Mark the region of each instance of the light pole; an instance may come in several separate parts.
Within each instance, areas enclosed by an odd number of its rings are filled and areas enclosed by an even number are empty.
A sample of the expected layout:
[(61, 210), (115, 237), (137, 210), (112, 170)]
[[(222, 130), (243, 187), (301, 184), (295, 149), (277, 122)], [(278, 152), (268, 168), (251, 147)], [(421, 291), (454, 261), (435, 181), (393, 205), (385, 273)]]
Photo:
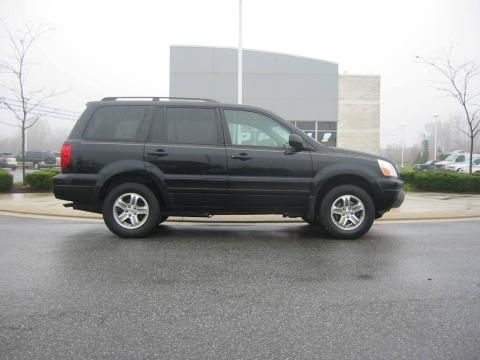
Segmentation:
[(238, 32), (239, 30), (238, 37), (238, 67), (237, 71), (238, 91), (238, 104), (242, 104), (242, 88), (243, 63), (243, 58), (242, 35), (242, 0), (239, 0), (239, 25)]
[(401, 168), (404, 168), (404, 132), (405, 124), (402, 124), (400, 125), (401, 129)]
[(437, 160), (437, 123), (439, 115), (437, 114), (435, 114), (433, 115), (434, 119), (434, 160)]

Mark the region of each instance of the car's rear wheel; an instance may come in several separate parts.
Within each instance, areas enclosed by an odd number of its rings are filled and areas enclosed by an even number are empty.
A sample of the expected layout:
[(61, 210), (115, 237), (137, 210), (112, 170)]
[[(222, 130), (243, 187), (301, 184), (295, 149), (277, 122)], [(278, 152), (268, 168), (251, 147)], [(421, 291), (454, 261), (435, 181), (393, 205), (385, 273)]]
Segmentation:
[(373, 201), (367, 192), (358, 186), (350, 185), (341, 185), (332, 189), (326, 194), (321, 203), (319, 211), (319, 219), (327, 232), (334, 237), (344, 239), (353, 239), (361, 237), (369, 230), (373, 223), (375, 216), (375, 206)]
[(160, 218), (160, 210), (158, 200), (153, 192), (149, 188), (142, 184), (134, 183), (126, 183), (117, 186), (108, 193), (103, 204), (103, 217), (106, 225), (112, 232), (119, 236), (129, 238), (139, 238), (148, 236), (158, 223)]

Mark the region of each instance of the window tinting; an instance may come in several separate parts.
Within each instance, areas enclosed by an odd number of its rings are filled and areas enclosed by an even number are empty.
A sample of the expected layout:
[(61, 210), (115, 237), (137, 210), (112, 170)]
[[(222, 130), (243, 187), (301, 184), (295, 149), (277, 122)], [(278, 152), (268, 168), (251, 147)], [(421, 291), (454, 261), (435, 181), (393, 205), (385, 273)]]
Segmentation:
[(137, 132), (141, 124), (145, 117), (148, 107), (139, 105), (120, 105), (115, 106), (103, 106), (97, 109), (94, 113), (88, 124), (84, 137), (87, 139), (96, 140), (104, 140), (131, 141), (135, 140)]
[(225, 116), (232, 144), (236, 145), (257, 146), (270, 147), (285, 148), (289, 147), (289, 139), (290, 131), (282, 126), (274, 120), (264, 115), (255, 112), (234, 110), (225, 110)]
[(157, 109), (157, 113), (154, 120), (150, 141), (155, 142), (167, 142), (185, 144), (218, 144), (217, 122), (215, 109), (207, 108), (190, 108), (170, 107), (166, 109), (166, 118), (162, 122), (161, 109)]

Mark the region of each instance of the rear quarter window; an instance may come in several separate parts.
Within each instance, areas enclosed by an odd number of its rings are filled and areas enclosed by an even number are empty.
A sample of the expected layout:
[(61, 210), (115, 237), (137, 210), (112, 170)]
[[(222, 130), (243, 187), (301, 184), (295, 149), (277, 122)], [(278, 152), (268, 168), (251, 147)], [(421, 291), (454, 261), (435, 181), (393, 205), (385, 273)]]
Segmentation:
[(139, 130), (148, 110), (148, 106), (138, 105), (114, 105), (110, 106), (102, 106), (95, 110), (86, 127), (83, 138), (89, 140), (127, 141), (135, 141)]

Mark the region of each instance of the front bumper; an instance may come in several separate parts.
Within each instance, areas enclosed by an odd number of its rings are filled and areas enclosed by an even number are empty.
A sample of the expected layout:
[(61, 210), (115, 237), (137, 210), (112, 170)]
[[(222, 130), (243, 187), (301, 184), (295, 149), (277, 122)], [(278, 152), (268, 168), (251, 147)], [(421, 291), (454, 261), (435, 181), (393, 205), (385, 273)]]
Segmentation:
[(378, 178), (377, 182), (380, 192), (377, 207), (377, 212), (381, 215), (387, 211), (393, 208), (397, 208), (401, 206), (404, 200), (405, 196), (403, 188), (403, 181), (397, 178)]

